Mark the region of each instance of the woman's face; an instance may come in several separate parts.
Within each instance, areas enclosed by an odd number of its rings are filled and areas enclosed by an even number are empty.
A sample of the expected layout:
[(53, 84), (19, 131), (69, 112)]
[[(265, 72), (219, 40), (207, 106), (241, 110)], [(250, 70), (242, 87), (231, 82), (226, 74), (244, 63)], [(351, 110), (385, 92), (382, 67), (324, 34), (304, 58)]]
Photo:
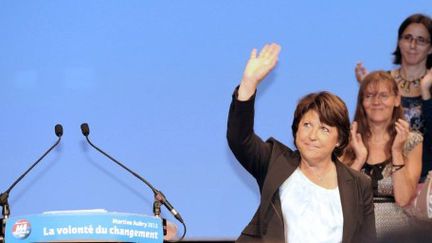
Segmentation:
[(428, 32), (428, 31), (424, 25), (419, 23), (412, 23), (405, 29), (398, 43), (401, 53), (402, 61), (402, 65), (420, 65), (418, 64), (426, 65), (426, 60), (428, 55), (432, 53), (431, 41), (431, 37)]
[(331, 155), (338, 142), (338, 131), (336, 127), (333, 127), (323, 123), (320, 121), (318, 113), (316, 111), (310, 110), (304, 114), (298, 125), (298, 129), (296, 133), (296, 145), (301, 155), (302, 159), (307, 161), (311, 163), (319, 163), (331, 159)]
[(386, 123), (391, 121), (393, 113), (394, 107), (400, 106), (400, 96), (394, 95), (389, 86), (381, 82), (376, 84), (371, 84), (366, 88), (363, 96), (363, 100), (362, 104), (367, 116), (367, 120), (371, 123)]

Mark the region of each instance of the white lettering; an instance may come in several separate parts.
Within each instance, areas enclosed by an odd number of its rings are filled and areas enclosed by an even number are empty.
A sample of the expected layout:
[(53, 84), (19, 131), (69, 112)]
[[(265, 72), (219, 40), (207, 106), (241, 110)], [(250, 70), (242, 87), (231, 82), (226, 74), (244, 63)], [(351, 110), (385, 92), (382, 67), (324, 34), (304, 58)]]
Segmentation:
[(55, 233), (54, 229), (50, 228), (48, 230), (45, 226), (43, 229), (43, 235), (46, 236), (50, 236), (55, 235)]

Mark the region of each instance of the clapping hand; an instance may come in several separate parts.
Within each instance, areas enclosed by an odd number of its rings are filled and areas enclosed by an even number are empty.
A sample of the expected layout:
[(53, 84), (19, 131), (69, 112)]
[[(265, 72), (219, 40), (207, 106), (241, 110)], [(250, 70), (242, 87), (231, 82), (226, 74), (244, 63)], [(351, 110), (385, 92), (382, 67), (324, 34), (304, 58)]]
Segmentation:
[(432, 68), (430, 69), (429, 69), (424, 77), (422, 78), (421, 83), (421, 88), (422, 98), (425, 100), (427, 100), (431, 98), (432, 79)]
[(406, 121), (402, 119), (399, 119), (395, 122), (396, 136), (392, 145), (392, 151), (402, 152), (406, 141), (408, 138), (410, 130), (409, 123)]
[(351, 137), (350, 144), (351, 148), (353, 149), (356, 158), (353, 164), (358, 170), (363, 167), (363, 166), (366, 161), (368, 155), (368, 151), (362, 139), (362, 137), (360, 133), (358, 133), (358, 124), (355, 120), (352, 124), (350, 132)]
[(364, 78), (368, 73), (367, 69), (365, 68), (361, 62), (360, 62), (356, 64), (355, 69), (355, 76), (358, 82), (361, 83)]

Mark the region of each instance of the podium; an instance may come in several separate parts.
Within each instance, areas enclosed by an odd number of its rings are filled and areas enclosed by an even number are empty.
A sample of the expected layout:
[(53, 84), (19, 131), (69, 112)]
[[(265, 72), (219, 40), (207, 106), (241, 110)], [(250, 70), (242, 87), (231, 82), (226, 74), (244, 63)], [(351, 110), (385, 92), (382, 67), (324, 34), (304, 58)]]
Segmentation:
[(49, 242), (125, 242), (148, 243), (158, 243), (163, 242), (163, 231), (162, 220), (158, 217), (136, 214), (112, 212), (108, 212), (104, 210), (80, 210), (78, 211), (64, 211), (50, 212), (34, 215), (30, 215), (18, 217), (12, 217), (8, 219), (6, 225), (5, 242), (10, 243)]

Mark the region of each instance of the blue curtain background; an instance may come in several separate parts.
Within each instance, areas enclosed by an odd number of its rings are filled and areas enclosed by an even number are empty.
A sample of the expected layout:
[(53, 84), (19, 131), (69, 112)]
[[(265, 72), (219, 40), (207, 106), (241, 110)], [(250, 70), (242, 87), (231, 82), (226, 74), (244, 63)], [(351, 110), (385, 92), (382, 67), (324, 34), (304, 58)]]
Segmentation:
[[(165, 194), (184, 219), (188, 227), (187, 239), (234, 239), (251, 218), (259, 202), (259, 192), (253, 178), (246, 173), (236, 161), (226, 143), (226, 118), (233, 88), (239, 83), (245, 63), (252, 48), (260, 48), (267, 42), (279, 42), (283, 48), (278, 66), (259, 88), (256, 111), (256, 131), (263, 139), (273, 136), (293, 147), (291, 129), (292, 116), (297, 100), (308, 92), (327, 90), (342, 96), (353, 114), (357, 89), (353, 71), (356, 63), (361, 60), (369, 70), (393, 68), (391, 52), (395, 49), (398, 25), (409, 15), (416, 12), (432, 14), (431, 0), (399, 1), (354, 1), (223, 0), (219, 1), (177, 0), (142, 1), (136, 0), (66, 0), (62, 1), (46, 0), (35, 1), (5, 0), (0, 2), (0, 108), (2, 115), (0, 130), (0, 191), (5, 191), (56, 139), (53, 126), (59, 122), (65, 127), (61, 145), (45, 158), (10, 194), (12, 216), (36, 214), (46, 211), (102, 208), (111, 211), (152, 214), (153, 195), (145, 185), (90, 147), (82, 135), (79, 127), (84, 121), (90, 124), (90, 137), (94, 143), (144, 177)], [(163, 215), (171, 221), (176, 220), (163, 208)]]

